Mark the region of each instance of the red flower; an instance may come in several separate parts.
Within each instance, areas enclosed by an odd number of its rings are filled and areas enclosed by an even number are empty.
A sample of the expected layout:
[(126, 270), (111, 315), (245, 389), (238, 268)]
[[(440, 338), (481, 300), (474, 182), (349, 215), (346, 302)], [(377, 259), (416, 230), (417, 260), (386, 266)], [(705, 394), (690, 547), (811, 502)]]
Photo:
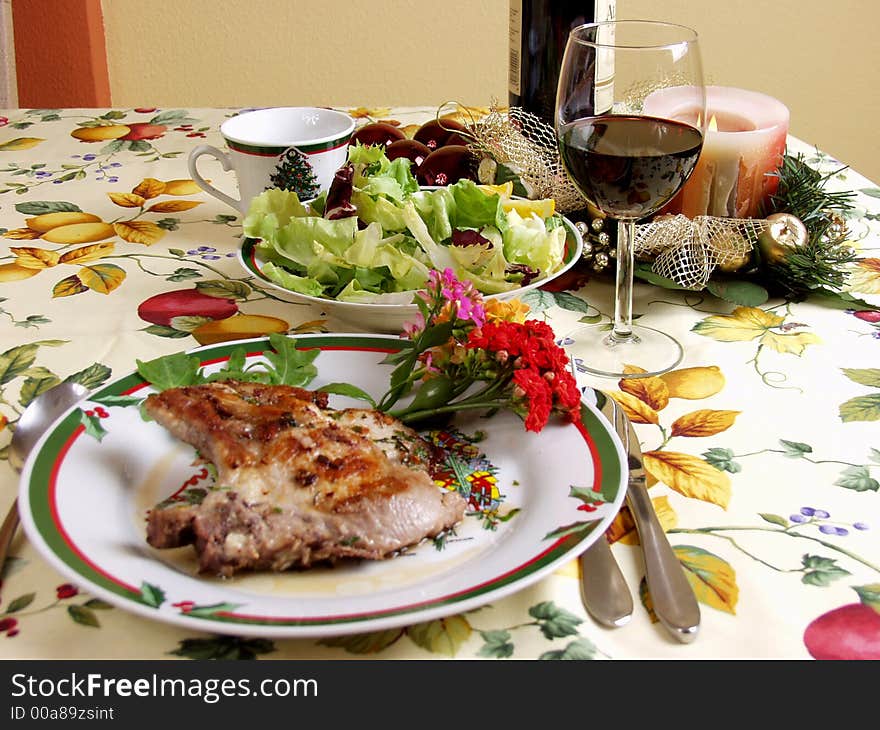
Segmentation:
[(580, 394), (575, 381), (568, 369), (568, 356), (556, 343), (552, 328), (543, 321), (528, 320), (522, 324), (508, 321), (492, 322), (470, 332), (467, 344), (468, 349), (482, 349), (488, 352), (504, 354), (504, 358), (495, 358), (501, 364), (512, 363), (513, 370), (513, 380), (519, 391), (515, 396), (522, 400), (526, 417), (526, 430), (540, 431), (546, 423), (554, 410), (573, 422), (577, 418)]
[(0, 116), (0, 127), (5, 126), (8, 124), (8, 119), (9, 118)]
[(74, 597), (74, 596), (78, 595), (78, 589), (71, 584), (62, 584), (56, 588), (56, 596), (58, 600), (62, 600)]
[(183, 601), (172, 604), (173, 607), (178, 608), (184, 613), (188, 613), (196, 604), (192, 601)]
[(156, 108), (150, 108), (138, 107), (140, 108), (135, 108), (134, 111), (138, 113), (152, 113), (156, 111)]
[(524, 393), (528, 410), (525, 421), (525, 426), (527, 430), (538, 432), (547, 424), (552, 408), (552, 393), (549, 382), (533, 369), (519, 369), (514, 372), (513, 379), (516, 384)]

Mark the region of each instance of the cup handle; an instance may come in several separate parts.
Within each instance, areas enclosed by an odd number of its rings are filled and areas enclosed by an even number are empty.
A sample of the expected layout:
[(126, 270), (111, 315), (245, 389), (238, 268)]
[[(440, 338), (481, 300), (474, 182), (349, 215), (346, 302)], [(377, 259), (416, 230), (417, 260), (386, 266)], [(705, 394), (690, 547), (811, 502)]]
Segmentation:
[(203, 190), (241, 212), (242, 201), (234, 198), (219, 190), (204, 179), (197, 169), (197, 161), (199, 157), (207, 155), (216, 159), (220, 162), (223, 170), (227, 171), (231, 169), (232, 163), (228, 155), (214, 146), (208, 145), (199, 145), (190, 152), (188, 159), (188, 169), (191, 177)]

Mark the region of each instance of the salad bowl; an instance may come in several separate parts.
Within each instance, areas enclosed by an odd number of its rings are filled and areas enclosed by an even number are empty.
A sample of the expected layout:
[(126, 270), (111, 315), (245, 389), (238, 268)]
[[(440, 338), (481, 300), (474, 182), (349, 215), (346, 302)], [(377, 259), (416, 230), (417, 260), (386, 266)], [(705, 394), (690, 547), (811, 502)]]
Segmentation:
[(243, 223), (244, 235), (238, 258), (244, 269), (267, 286), (279, 290), (295, 302), (316, 305), (325, 314), (363, 332), (398, 333), (419, 313), (413, 295), (424, 285), (430, 270), (452, 269), (459, 280), (470, 280), (488, 301), (514, 299), (553, 280), (572, 267), (580, 258), (584, 240), (571, 221), (556, 213), (554, 200), (529, 200), (513, 195), (513, 184), (479, 185), (466, 178), (445, 186), (418, 184), (407, 158), (388, 159), (381, 147), (356, 145), (348, 149), (349, 162), (339, 170), (328, 192), (311, 201), (300, 201), (294, 192), (270, 188), (253, 200)]
[[(406, 323), (412, 321), (418, 313), (418, 308), (412, 301), (415, 291), (403, 291), (382, 295), (381, 301), (365, 302), (345, 301), (305, 294), (283, 287), (268, 276), (264, 271), (267, 260), (258, 247), (259, 239), (245, 238), (238, 252), (239, 260), (243, 268), (265, 285), (283, 294), (292, 301), (312, 304), (320, 308), (322, 312), (360, 331), (382, 333), (400, 333)], [(485, 301), (517, 299), (527, 292), (546, 285), (567, 271), (580, 259), (583, 246), (582, 236), (571, 221), (563, 217), (563, 225), (567, 228), (562, 266), (551, 275), (534, 279), (527, 284), (508, 291), (483, 296)]]

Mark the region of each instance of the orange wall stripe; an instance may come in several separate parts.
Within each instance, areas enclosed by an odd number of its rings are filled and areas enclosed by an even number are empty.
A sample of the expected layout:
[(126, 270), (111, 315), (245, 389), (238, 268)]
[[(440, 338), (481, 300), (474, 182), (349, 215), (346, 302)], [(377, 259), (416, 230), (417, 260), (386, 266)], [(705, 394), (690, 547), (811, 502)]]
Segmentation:
[(111, 105), (111, 100), (101, 0), (16, 0), (11, 4), (13, 24), (19, 106), (25, 108), (107, 107)]

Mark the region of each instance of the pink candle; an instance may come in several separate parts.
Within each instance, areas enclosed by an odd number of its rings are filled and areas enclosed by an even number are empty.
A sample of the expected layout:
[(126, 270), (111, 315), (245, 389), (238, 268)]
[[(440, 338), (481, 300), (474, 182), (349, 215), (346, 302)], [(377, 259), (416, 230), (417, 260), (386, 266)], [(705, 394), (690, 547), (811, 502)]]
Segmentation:
[[(789, 125), (789, 110), (779, 101), (762, 93), (729, 87), (707, 86), (707, 116), (709, 126), (697, 166), (682, 190), (662, 212), (667, 213), (682, 213), (689, 217), (704, 215), (745, 218), (758, 216), (779, 184), (775, 174), (782, 162)], [(684, 120), (694, 120), (695, 110), (683, 103), (684, 95), (674, 87), (653, 93), (645, 101), (645, 113)]]

